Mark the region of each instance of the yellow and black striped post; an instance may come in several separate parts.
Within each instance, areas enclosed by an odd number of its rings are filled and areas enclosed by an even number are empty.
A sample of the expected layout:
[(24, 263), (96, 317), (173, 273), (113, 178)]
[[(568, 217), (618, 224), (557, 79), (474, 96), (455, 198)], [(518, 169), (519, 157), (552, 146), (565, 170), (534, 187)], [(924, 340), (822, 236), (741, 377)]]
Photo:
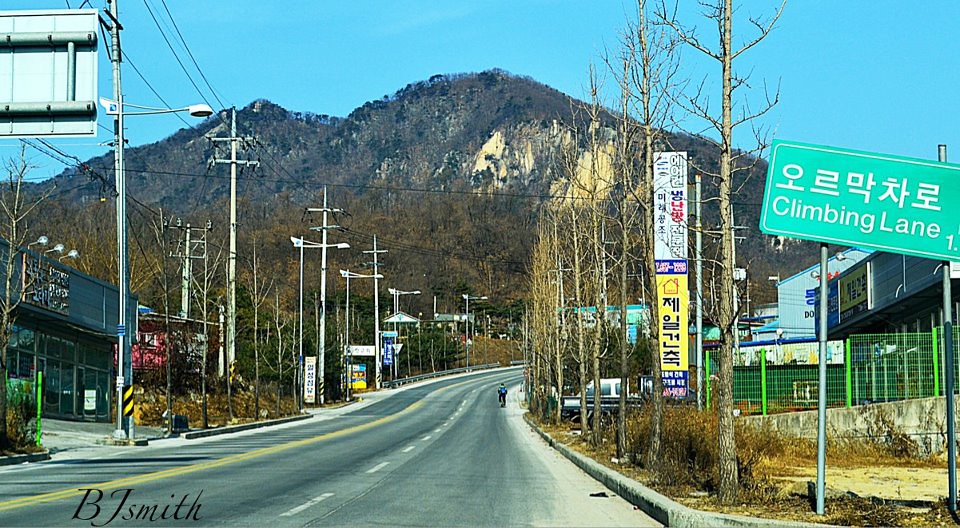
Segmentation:
[(125, 386), (123, 392), (123, 404), (122, 408), (124, 417), (129, 417), (133, 415), (134, 406), (133, 387), (132, 385), (130, 386)]

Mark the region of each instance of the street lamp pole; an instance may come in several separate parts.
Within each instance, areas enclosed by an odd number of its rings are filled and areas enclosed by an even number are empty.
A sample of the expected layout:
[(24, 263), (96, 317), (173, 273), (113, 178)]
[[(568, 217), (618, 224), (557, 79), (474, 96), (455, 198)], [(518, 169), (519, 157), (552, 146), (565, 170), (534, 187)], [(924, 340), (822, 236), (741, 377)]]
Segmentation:
[[(324, 185), (323, 192), (323, 207), (318, 210), (322, 212), (322, 226), (311, 228), (322, 232), (321, 280), (321, 296), (318, 344), (318, 391), (320, 404), (324, 403), (325, 356), (325, 318), (326, 284), (327, 256), (327, 248), (332, 246), (327, 244), (327, 230), (338, 226), (328, 224), (328, 213), (340, 212), (343, 210), (329, 208), (327, 198), (327, 189)], [(315, 212), (319, 209), (307, 208), (307, 212)]]
[[(132, 417), (124, 424), (123, 415), (123, 398), (124, 386), (131, 386), (133, 379), (130, 343), (127, 337), (129, 313), (127, 305), (129, 296), (128, 261), (126, 210), (126, 193), (124, 159), (124, 104), (121, 80), (121, 68), (120, 33), (122, 27), (119, 21), (118, 0), (112, 0), (106, 14), (111, 20), (111, 57), (114, 101), (117, 111), (106, 113), (114, 115), (114, 161), (117, 223), (118, 293), (116, 395), (117, 426), (113, 438), (134, 439), (134, 423)], [(153, 109), (147, 112), (136, 112), (132, 115), (167, 113), (185, 111), (196, 117), (206, 117), (212, 114), (212, 110), (206, 105), (193, 105), (187, 108), (173, 109)]]
[(487, 300), (488, 296), (472, 296), (468, 294), (463, 294), (462, 297), (464, 298), (466, 305), (466, 319), (465, 323), (466, 337), (465, 350), (466, 348), (466, 367), (470, 366), (469, 356), (471, 344), (470, 334), (471, 335), (470, 329), (469, 306), (470, 300)]
[[(393, 288), (387, 289), (394, 299), (394, 316), (400, 313), (399, 297), (402, 295), (421, 295), (421, 290), (408, 291), (404, 291)], [(396, 379), (399, 373), (399, 361), (398, 356), (393, 358), (393, 378)], [(394, 330), (398, 335), (397, 339), (399, 340), (399, 331), (398, 322), (394, 320)]]
[[(304, 361), (303, 350), (303, 300), (304, 248), (322, 248), (324, 257), (325, 257), (327, 248), (332, 247), (340, 249), (346, 249), (350, 247), (348, 243), (331, 244), (310, 242), (302, 238), (290, 237), (291, 242), (300, 249), (299, 292), (299, 347), (298, 360), (300, 367), (298, 367), (298, 376), (302, 377), (303, 373), (302, 370)], [(321, 303), (325, 303), (325, 280), (322, 283), (322, 295), (323, 299)], [(305, 384), (302, 390), (300, 390), (301, 410), (303, 406), (302, 397), (305, 390)], [(322, 333), (324, 328), (323, 319), (321, 319), (320, 329)], [(322, 367), (318, 375), (322, 380), (323, 372)], [(322, 356), (319, 360), (320, 366), (324, 365)], [(321, 391), (320, 403), (323, 404), (323, 396)], [(320, 336), (321, 343), (323, 339), (323, 332)], [(320, 382), (319, 387), (322, 391), (322, 382)], [(324, 240), (326, 237), (326, 231), (324, 231)], [(321, 354), (324, 348), (320, 348)]]
[[(347, 371), (347, 398), (349, 401), (349, 388), (352, 381), (349, 369), (350, 365), (349, 342), (349, 319), (350, 315), (349, 308), (349, 301), (350, 295), (349, 290), (350, 278), (371, 278), (375, 280), (375, 285), (378, 280), (384, 277), (378, 273), (370, 275), (357, 274), (348, 270), (340, 270), (340, 275), (346, 279), (347, 283), (347, 320), (345, 344), (345, 351)], [(379, 342), (379, 333), (375, 326), (375, 342)], [(375, 361), (379, 361), (378, 353), (375, 357)], [(374, 314), (378, 320), (379, 314), (378, 312)]]

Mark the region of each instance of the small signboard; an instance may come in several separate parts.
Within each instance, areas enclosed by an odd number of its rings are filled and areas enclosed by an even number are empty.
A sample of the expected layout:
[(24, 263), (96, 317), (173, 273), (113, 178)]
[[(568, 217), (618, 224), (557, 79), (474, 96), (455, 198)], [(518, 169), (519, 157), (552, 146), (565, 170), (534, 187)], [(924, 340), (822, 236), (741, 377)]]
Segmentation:
[(960, 202), (960, 166), (932, 161), (787, 141), (775, 140), (772, 144), (759, 229), (767, 234), (870, 249), (942, 260), (960, 261), (960, 216), (948, 205)]
[(868, 272), (869, 262), (866, 266), (862, 266), (857, 269), (846, 276), (839, 279), (838, 294), (839, 292), (839, 320), (841, 322), (850, 318), (869, 309), (870, 295), (870, 290), (868, 278)]
[(351, 367), (351, 388), (362, 390), (367, 388), (366, 373), (366, 364), (353, 364)]
[(352, 357), (364, 356), (373, 357), (376, 355), (376, 347), (372, 345), (351, 345), (348, 350), (349, 355)]
[(91, 412), (96, 410), (97, 390), (95, 389), (84, 389), (84, 411), (91, 411)]
[(386, 338), (384, 341), (383, 364), (386, 365), (393, 365), (393, 354), (394, 352), (393, 347), (394, 347), (392, 338)]
[(316, 356), (305, 356), (304, 371), (304, 403), (315, 403), (316, 399)]

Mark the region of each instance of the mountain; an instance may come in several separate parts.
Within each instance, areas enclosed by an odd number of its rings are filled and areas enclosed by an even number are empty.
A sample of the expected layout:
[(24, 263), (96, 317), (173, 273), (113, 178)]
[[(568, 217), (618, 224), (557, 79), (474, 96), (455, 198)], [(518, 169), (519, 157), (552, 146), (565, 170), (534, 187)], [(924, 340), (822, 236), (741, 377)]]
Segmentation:
[[(439, 75), (408, 85), (391, 95), (364, 104), (345, 117), (289, 111), (267, 100), (257, 100), (237, 112), (238, 134), (254, 138), (243, 142), (240, 158), (260, 160), (260, 167), (241, 172), (239, 192), (246, 204), (278, 204), (295, 209), (307, 204), (316, 205), (322, 184), (348, 199), (363, 202), (364, 219), (357, 220), (369, 233), (375, 231), (430, 258), (435, 267), (448, 267), (439, 263), (445, 256), (489, 267), (478, 275), (459, 266), (470, 284), (482, 280), (485, 288), (517, 291), (515, 280), (498, 281), (490, 262), (507, 263), (511, 273), (522, 274), (534, 235), (535, 209), (557, 178), (553, 161), (558, 146), (569, 138), (565, 124), (583, 103), (530, 78), (495, 70), (472, 74)], [(230, 157), (223, 149), (217, 154), (208, 137), (226, 137), (229, 132), (229, 112), (221, 112), (193, 128), (182, 129), (158, 143), (127, 149), (128, 193), (139, 202), (184, 215), (205, 211), (221, 211), (230, 185), (227, 166), (209, 164), (214, 157)], [(747, 226), (740, 252), (760, 290), (759, 298), (770, 297), (769, 285), (755, 278), (778, 274), (782, 264), (796, 262), (806, 249), (804, 244), (788, 244), (757, 233), (765, 167), (763, 163), (745, 173), (736, 199), (738, 224)], [(43, 185), (56, 186), (59, 203), (86, 204), (111, 200), (113, 154), (88, 160), (84, 169), (69, 169)], [(715, 168), (716, 148), (707, 140), (683, 134), (670, 136), (670, 150), (687, 150), (692, 167)], [(409, 222), (422, 222), (426, 233), (402, 229), (400, 225), (409, 216)], [(437, 271), (417, 268), (408, 278), (415, 282)], [(707, 198), (717, 193), (707, 178), (703, 183)], [(705, 216), (708, 226), (716, 217), (709, 207)], [(430, 254), (414, 250), (429, 245)]]

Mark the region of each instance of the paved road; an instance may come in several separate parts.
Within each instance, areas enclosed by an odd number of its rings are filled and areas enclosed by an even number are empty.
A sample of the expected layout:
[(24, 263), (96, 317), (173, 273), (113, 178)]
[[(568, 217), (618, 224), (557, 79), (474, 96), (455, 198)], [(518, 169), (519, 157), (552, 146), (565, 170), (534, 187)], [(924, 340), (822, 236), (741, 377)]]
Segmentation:
[[(517, 370), (475, 374), (385, 393), (337, 413), (327, 413), (307, 421), (271, 429), (200, 440), (169, 439), (145, 448), (111, 448), (68, 455), (45, 463), (0, 469), (0, 526), (91, 526), (168, 525), (321, 526), (383, 525), (390, 526), (653, 526), (655, 522), (618, 497), (590, 497), (605, 489), (553, 451), (527, 428), (514, 389), (507, 408), (498, 407), (495, 387), (502, 381), (517, 383)], [(166, 510), (167, 520), (155, 523), (135, 515), (154, 504), (156, 520)], [(93, 504), (100, 491), (84, 492), (80, 488), (102, 490), (103, 498)]]

